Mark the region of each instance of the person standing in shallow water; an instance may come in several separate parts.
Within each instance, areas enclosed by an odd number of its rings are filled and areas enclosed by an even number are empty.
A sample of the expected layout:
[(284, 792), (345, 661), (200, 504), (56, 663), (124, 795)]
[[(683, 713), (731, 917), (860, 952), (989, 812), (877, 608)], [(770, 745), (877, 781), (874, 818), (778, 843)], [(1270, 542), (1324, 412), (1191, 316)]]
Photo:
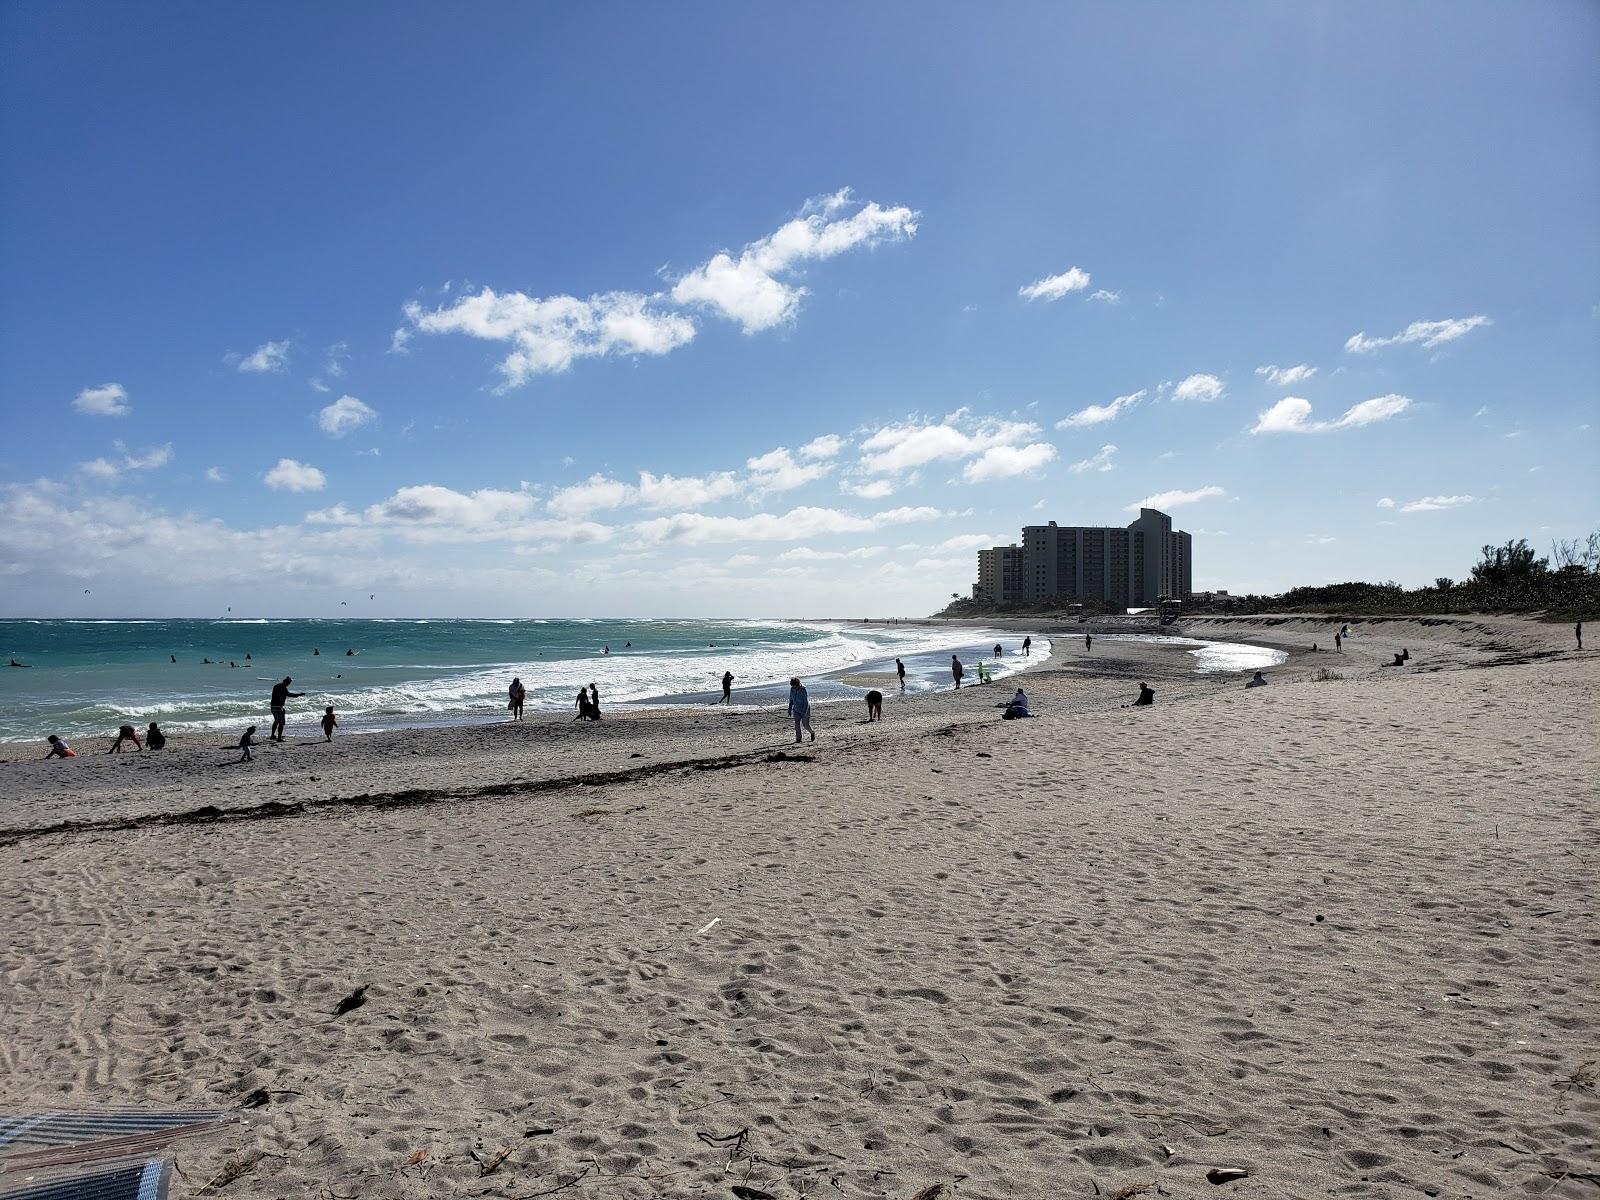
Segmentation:
[(279, 742), (284, 741), (284, 733), (286, 722), (285, 706), (287, 698), (304, 696), (304, 693), (295, 693), (288, 690), (293, 678), (286, 676), (283, 680), (273, 686), (269, 703), (272, 719), (270, 739)]
[(955, 690), (960, 690), (964, 673), (964, 669), (958, 657), (953, 654), (951, 661), (951, 673), (953, 678)]
[(906, 689), (906, 670), (905, 665), (901, 659), (896, 657), (896, 669), (900, 691), (903, 693)]
[(525, 701), (525, 688), (519, 677), (514, 677), (508, 688), (508, 707), (511, 712), (513, 721), (523, 721), (523, 709)]
[(1031, 656), (1031, 635), (1024, 637), (1022, 645), (1023, 654), (1026, 656)]
[(734, 677), (731, 671), (725, 671), (721, 681), (722, 694), (718, 704), (731, 704), (731, 689)]
[(793, 717), (795, 724), (795, 743), (799, 744), (802, 740), (801, 733), (803, 728), (813, 744), (816, 738), (811, 726), (809, 698), (807, 691), (796, 676), (790, 680), (790, 689), (787, 712)]

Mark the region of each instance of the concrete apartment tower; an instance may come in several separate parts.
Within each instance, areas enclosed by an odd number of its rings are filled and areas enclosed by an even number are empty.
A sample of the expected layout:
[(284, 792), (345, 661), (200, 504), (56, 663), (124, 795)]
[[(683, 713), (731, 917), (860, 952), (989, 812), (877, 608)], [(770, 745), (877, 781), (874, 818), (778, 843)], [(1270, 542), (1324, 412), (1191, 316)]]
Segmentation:
[(1157, 510), (1142, 507), (1138, 517), (1126, 527), (1062, 527), (1054, 523), (1023, 528), (1022, 546), (997, 547), (979, 552), (979, 577), (973, 588), (974, 597), (994, 603), (1097, 600), (1114, 607), (1149, 607), (1166, 598), (1183, 599), (1192, 593), (1192, 539), (1187, 532), (1173, 530), (1170, 516)]

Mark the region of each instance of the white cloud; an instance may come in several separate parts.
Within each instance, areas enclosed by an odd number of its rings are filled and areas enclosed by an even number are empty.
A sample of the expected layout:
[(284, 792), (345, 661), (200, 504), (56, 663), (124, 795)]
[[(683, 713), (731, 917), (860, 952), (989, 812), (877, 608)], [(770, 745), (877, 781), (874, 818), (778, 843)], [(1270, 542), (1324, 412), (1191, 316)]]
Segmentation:
[(78, 412), (91, 415), (116, 416), (127, 416), (131, 411), (127, 393), (120, 383), (111, 382), (95, 387), (86, 387), (79, 392), (73, 401), (73, 407)]
[(116, 464), (103, 457), (96, 458), (79, 464), (79, 469), (90, 476), (104, 480), (108, 480), (116, 478), (120, 472), (120, 467)]
[(1368, 337), (1363, 331), (1351, 336), (1345, 344), (1345, 351), (1355, 353), (1367, 353), (1387, 346), (1419, 343), (1425, 348), (1432, 348), (1455, 340), (1478, 328), (1493, 323), (1487, 316), (1479, 314), (1470, 317), (1428, 321), (1414, 321), (1399, 333), (1388, 337)]
[(1044, 277), (1019, 289), (1019, 295), (1031, 301), (1040, 299), (1055, 301), (1073, 292), (1085, 290), (1092, 283), (1090, 274), (1078, 267), (1074, 266), (1059, 274)]
[(746, 465), (750, 472), (751, 489), (758, 494), (791, 490), (823, 477), (833, 470), (831, 463), (817, 462), (806, 464), (797, 463), (787, 448), (779, 447), (765, 454), (748, 459)]
[(1172, 398), (1177, 401), (1185, 401), (1194, 400), (1204, 402), (1211, 402), (1220, 398), (1224, 392), (1223, 382), (1215, 375), (1201, 373), (1190, 375), (1178, 383), (1172, 392)]
[(321, 409), (318, 415), (318, 422), (323, 432), (333, 437), (340, 437), (374, 421), (378, 415), (376, 411), (357, 398), (349, 395), (342, 395), (338, 400)]
[(716, 516), (686, 512), (639, 522), (632, 527), (640, 537), (650, 543), (695, 544), (749, 541), (804, 541), (817, 536), (867, 532), (889, 525), (937, 518), (945, 515), (932, 507), (900, 508), (865, 516), (834, 509), (814, 507), (797, 507), (784, 514), (761, 513), (746, 517)]
[(273, 489), (301, 493), (321, 490), (326, 484), (326, 475), (316, 467), (304, 464), (290, 458), (283, 458), (263, 476), (265, 484)]
[(1441, 495), (1437, 496), (1426, 496), (1400, 506), (1399, 512), (1409, 513), (1439, 511), (1460, 506), (1474, 502), (1475, 497), (1471, 495)]
[(964, 467), (961, 477), (971, 484), (995, 479), (1016, 477), (1037, 471), (1057, 457), (1056, 447), (1048, 443), (1038, 442), (1019, 447), (1005, 445), (992, 447)]
[(1146, 391), (1142, 389), (1131, 394), (1117, 397), (1108, 405), (1090, 405), (1070, 415), (1057, 423), (1057, 428), (1087, 427), (1111, 421), (1123, 411), (1136, 405), (1145, 397)]
[(1386, 496), (1379, 499), (1376, 503), (1377, 508), (1392, 509), (1397, 505), (1394, 499)]
[(1107, 444), (1102, 446), (1100, 450), (1090, 457), (1071, 464), (1070, 470), (1075, 473), (1083, 473), (1093, 470), (1101, 472), (1108, 472), (1115, 469), (1115, 464), (1113, 460), (1118, 448), (1113, 444)]
[(1226, 490), (1220, 486), (1209, 485), (1195, 490), (1174, 490), (1153, 494), (1140, 501), (1127, 505), (1125, 511), (1136, 512), (1141, 508), (1151, 508), (1163, 511), (1195, 503), (1206, 499), (1227, 496)]
[(1122, 296), (1119, 291), (1104, 289), (1098, 289), (1088, 297), (1089, 300), (1113, 305), (1121, 302)]
[(1259, 414), (1257, 422), (1251, 429), (1251, 434), (1274, 433), (1322, 433), (1363, 426), (1390, 419), (1406, 411), (1413, 402), (1408, 398), (1395, 393), (1363, 401), (1353, 406), (1334, 421), (1314, 421), (1309, 418), (1313, 407), (1304, 398), (1286, 397)]
[(879, 428), (861, 443), (860, 466), (869, 473), (885, 474), (909, 470), (935, 461), (973, 458), (995, 447), (1020, 445), (1036, 437), (1041, 431), (1035, 423), (989, 419), (975, 422), (963, 409), (936, 423), (923, 423), (913, 419)]
[(1257, 367), (1255, 371), (1257, 375), (1265, 378), (1267, 382), (1275, 386), (1291, 386), (1309, 380), (1317, 374), (1317, 368), (1306, 364), (1300, 364), (1288, 367), (1281, 367), (1270, 365)]
[[(883, 554), (888, 548), (883, 546), (866, 546), (847, 551), (821, 551), (806, 547), (793, 548), (778, 555), (778, 559), (784, 561), (808, 561), (812, 562), (846, 560), (868, 560)], [(750, 556), (733, 556), (737, 558), (749, 558), (753, 561), (759, 561)]]
[(826, 434), (813, 439), (800, 447), (798, 452), (801, 457), (808, 460), (824, 460), (836, 457), (844, 447), (846, 441), (838, 435)]
[[(964, 534), (947, 538), (932, 549), (947, 551), (960, 551), (991, 547), (1008, 543), (1006, 538), (990, 534)], [(1015, 541), (1015, 535), (1011, 535), (1010, 541)]]
[(863, 483), (841, 482), (840, 489), (844, 493), (866, 499), (881, 499), (894, 493), (896, 486), (894, 482), (886, 478), (882, 478)]
[(734, 472), (722, 472), (705, 476), (676, 477), (668, 474), (658, 477), (647, 471), (641, 471), (637, 490), (639, 503), (647, 508), (658, 509), (696, 506), (732, 497), (740, 492), (742, 486)]
[(390, 345), (388, 349), (388, 354), (399, 355), (405, 355), (409, 353), (409, 344), (413, 335), (411, 329), (403, 326), (397, 328), (392, 332)]
[(275, 342), (267, 342), (258, 347), (250, 354), (239, 359), (236, 367), (240, 372), (251, 373), (280, 373), (287, 368), (291, 343), (287, 340)]
[(212, 466), (205, 469), (204, 476), (207, 481), (215, 483), (221, 483), (225, 481), (226, 477), (223, 471), (217, 467)]
[(142, 455), (130, 452), (120, 440), (113, 444), (124, 454), (123, 465), (128, 470), (154, 470), (166, 465), (173, 459), (173, 448), (170, 443), (146, 450)]
[(1316, 545), (1324, 545), (1336, 543), (1338, 539), (1336, 536), (1328, 535), (1316, 535), (1308, 534), (1305, 539), (1307, 544)]
[(342, 378), (346, 372), (345, 364), (350, 356), (347, 343), (339, 342), (328, 347), (326, 353), (324, 373), (334, 378)]
[(547, 508), (558, 515), (568, 517), (584, 516), (593, 512), (616, 509), (637, 503), (637, 490), (629, 484), (595, 473), (583, 482), (558, 489), (547, 502)]
[[(534, 516), (536, 499), (530, 492), (487, 488), (465, 493), (438, 485), (426, 484), (402, 487), (386, 500), (368, 507), (359, 519), (362, 524), (396, 534), (415, 542), (501, 541), (571, 543), (603, 543), (613, 538), (613, 527), (564, 515), (553, 520)], [(339, 506), (312, 516), (327, 522), (348, 521), (352, 515)]]
[(847, 188), (809, 203), (802, 213), (769, 236), (746, 245), (737, 258), (723, 251), (677, 281), (670, 294), (677, 304), (701, 306), (739, 324), (748, 335), (792, 320), (807, 289), (779, 280), (804, 262), (825, 260), (856, 247), (909, 238), (916, 234), (919, 214), (907, 207), (884, 208), (874, 202), (864, 205), (848, 216), (840, 215), (856, 203)]
[(689, 342), (696, 332), (689, 318), (659, 308), (659, 298), (632, 292), (609, 292), (582, 299), (564, 294), (540, 299), (517, 292), (499, 294), (486, 286), (481, 292), (459, 298), (453, 305), (429, 311), (414, 301), (405, 306), (406, 315), (417, 331), (429, 333), (460, 333), (486, 340), (509, 342), (514, 348), (499, 365), (505, 388), (518, 386), (537, 374), (565, 372), (577, 359), (610, 355), (663, 355)]

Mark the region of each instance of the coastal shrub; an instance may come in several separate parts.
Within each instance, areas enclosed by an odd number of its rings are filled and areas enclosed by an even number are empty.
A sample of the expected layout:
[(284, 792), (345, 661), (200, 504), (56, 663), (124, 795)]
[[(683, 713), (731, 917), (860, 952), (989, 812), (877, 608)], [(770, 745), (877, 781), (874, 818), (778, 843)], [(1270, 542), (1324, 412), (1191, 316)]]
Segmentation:
[(1313, 677), (1313, 681), (1318, 682), (1328, 682), (1341, 680), (1345, 677), (1337, 672), (1324, 667), (1319, 667), (1316, 671)]

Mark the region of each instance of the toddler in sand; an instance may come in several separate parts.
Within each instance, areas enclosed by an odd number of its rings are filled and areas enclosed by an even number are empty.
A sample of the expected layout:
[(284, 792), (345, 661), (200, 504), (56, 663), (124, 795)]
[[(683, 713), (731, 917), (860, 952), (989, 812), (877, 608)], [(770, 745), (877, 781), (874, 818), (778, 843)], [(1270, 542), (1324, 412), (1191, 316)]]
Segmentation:
[(253, 725), (247, 728), (239, 740), (238, 745), (242, 752), (240, 762), (252, 761), (251, 749), (257, 726)]
[(325, 706), (325, 711), (321, 719), (321, 726), (325, 736), (325, 741), (331, 742), (333, 730), (338, 725), (333, 706)]
[(50, 748), (45, 757), (49, 759), (54, 757), (65, 758), (77, 757), (75, 753), (59, 736), (52, 734), (47, 737)]

